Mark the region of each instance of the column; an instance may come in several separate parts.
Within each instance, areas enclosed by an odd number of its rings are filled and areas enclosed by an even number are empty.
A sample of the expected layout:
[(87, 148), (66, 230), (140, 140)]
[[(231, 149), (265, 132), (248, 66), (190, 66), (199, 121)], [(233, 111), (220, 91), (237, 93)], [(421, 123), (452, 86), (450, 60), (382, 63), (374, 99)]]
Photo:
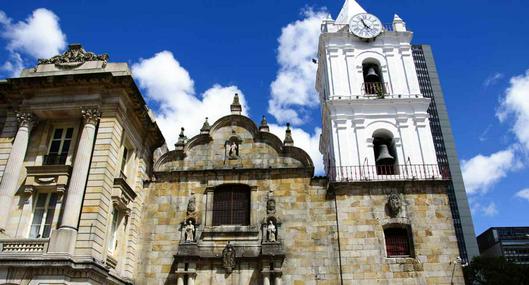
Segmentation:
[(263, 285), (270, 285), (270, 273), (268, 272), (262, 272), (263, 276)]
[(177, 279), (177, 285), (184, 285), (184, 275), (182, 274), (178, 274)]
[(190, 285), (194, 285), (195, 283), (195, 275), (193, 274), (189, 274), (188, 277), (188, 283), (186, 284)]
[(275, 280), (274, 285), (281, 285), (281, 281), (282, 281), (281, 277), (281, 273), (277, 273), (275, 277)]
[(64, 205), (64, 210), (61, 223), (59, 229), (52, 234), (49, 249), (50, 252), (64, 252), (73, 253), (77, 236), (78, 224), (81, 210), (82, 202), (85, 190), (90, 164), (97, 124), (100, 118), (100, 111), (96, 108), (82, 108), (82, 115), (84, 124), (78, 146), (68, 189), (66, 195), (66, 201)]
[(20, 112), (16, 114), (19, 126), (11, 151), (0, 186), (0, 205), (3, 205), (0, 208), (0, 231), (4, 231), (6, 229), (10, 210), (13, 197), (17, 190), (18, 183), (29, 141), (29, 136), (32, 128), (36, 122), (36, 117), (31, 113), (22, 113)]

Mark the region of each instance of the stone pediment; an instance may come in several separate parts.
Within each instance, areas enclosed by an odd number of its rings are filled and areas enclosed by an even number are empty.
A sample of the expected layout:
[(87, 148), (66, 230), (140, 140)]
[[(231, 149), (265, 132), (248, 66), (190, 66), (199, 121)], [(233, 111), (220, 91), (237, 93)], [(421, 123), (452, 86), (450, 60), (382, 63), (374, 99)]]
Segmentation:
[(182, 133), (175, 150), (169, 152), (160, 157), (155, 164), (155, 172), (192, 171), (230, 169), (286, 169), (298, 168), (313, 169), (313, 163), (309, 155), (302, 149), (284, 143), (275, 135), (269, 132), (267, 128), (258, 128), (252, 120), (242, 115), (233, 114), (221, 118), (210, 126), (206, 123), (200, 134), (188, 139)]

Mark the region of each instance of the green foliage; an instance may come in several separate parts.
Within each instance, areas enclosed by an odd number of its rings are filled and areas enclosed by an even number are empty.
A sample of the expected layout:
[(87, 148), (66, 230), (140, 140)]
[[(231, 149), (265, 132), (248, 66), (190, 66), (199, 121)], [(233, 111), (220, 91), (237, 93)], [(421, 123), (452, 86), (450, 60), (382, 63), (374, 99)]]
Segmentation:
[(464, 268), (465, 279), (467, 284), (474, 285), (488, 284), (495, 285), (529, 285), (529, 266), (518, 265), (508, 261), (502, 257), (475, 257), (469, 265)]

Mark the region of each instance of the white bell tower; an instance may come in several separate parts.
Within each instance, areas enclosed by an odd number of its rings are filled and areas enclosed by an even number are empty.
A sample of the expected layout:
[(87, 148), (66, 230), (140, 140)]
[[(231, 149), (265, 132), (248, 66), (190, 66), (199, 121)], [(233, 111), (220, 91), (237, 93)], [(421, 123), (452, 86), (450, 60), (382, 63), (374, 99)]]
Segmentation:
[(377, 17), (368, 13), (354, 0), (347, 0), (344, 5), (336, 21), (329, 19), (322, 22), (319, 44), (319, 62), (316, 85), (322, 106), (323, 129), (320, 144), (320, 150), (323, 154), (327, 173), (330, 177), (349, 181), (354, 180), (389, 179), (393, 177), (406, 178), (432, 178), (444, 175), (438, 166), (427, 111), (431, 100), (422, 96), (412, 55), (411, 44), (413, 33), (407, 30), (405, 22), (396, 14), (391, 25), (383, 25)]

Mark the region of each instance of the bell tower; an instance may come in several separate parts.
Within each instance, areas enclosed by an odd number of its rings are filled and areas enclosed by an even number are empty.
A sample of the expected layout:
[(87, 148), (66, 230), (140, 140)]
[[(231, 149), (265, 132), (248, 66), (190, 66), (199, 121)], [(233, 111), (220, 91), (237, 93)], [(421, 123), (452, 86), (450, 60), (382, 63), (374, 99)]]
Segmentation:
[(391, 25), (385, 25), (374, 15), (367, 13), (355, 0), (347, 0), (336, 20), (328, 19), (322, 23), (319, 44), (319, 62), (316, 85), (322, 107), (322, 135), (320, 141), (320, 150), (324, 157), (326, 172), (332, 179), (354, 181), (403, 179), (436, 178), (445, 175), (438, 165), (429, 122), (428, 107), (431, 100), (422, 96), (413, 59), (411, 42), (413, 33), (407, 30), (405, 22), (396, 14)]

